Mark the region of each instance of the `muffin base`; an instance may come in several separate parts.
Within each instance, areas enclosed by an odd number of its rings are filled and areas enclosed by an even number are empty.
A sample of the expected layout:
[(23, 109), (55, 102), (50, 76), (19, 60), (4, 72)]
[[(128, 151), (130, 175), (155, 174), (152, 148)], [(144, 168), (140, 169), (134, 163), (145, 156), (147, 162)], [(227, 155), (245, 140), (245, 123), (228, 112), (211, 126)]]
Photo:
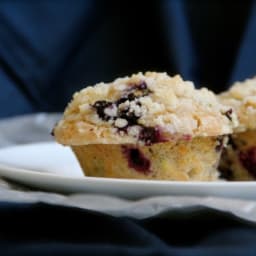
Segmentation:
[(222, 177), (225, 179), (233, 181), (249, 181), (256, 180), (256, 130), (249, 130), (244, 132), (238, 133), (231, 135), (228, 146), (224, 149), (221, 157), (219, 169)]
[(130, 144), (117, 145), (109, 144), (96, 144), (76, 146), (72, 146), (72, 149), (79, 161), (85, 175), (89, 176), (100, 177), (120, 178), (143, 179), (169, 180), (178, 181), (209, 181), (218, 180), (219, 173), (216, 168), (218, 164), (222, 147), (220, 137), (199, 137), (197, 138), (180, 140), (154, 144), (149, 146), (141, 146)]

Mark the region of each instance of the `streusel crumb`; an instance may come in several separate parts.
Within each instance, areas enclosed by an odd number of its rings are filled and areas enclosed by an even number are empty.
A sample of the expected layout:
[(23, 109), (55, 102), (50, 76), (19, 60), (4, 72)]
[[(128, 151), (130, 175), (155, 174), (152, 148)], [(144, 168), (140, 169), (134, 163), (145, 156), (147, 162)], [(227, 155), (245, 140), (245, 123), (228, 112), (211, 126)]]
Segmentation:
[(178, 75), (171, 77), (164, 73), (148, 72), (144, 74), (140, 73), (128, 77), (120, 78), (111, 83), (101, 83), (86, 88), (74, 94), (73, 99), (65, 110), (63, 118), (57, 125), (54, 130), (54, 134), (56, 138), (60, 143), (69, 145), (104, 144), (134, 144), (149, 145), (154, 143), (170, 141), (186, 137), (194, 137), (217, 136), (231, 133), (233, 128), (236, 124), (236, 117), (230, 107), (223, 106), (212, 92), (205, 88), (200, 89), (196, 89), (191, 81), (185, 81)]
[(247, 79), (242, 82), (237, 82), (227, 91), (219, 95), (221, 103), (232, 107), (236, 111), (239, 121), (239, 126), (234, 130), (239, 131), (244, 131), (250, 129), (256, 129), (256, 124), (255, 120), (256, 114), (256, 77), (251, 79)]

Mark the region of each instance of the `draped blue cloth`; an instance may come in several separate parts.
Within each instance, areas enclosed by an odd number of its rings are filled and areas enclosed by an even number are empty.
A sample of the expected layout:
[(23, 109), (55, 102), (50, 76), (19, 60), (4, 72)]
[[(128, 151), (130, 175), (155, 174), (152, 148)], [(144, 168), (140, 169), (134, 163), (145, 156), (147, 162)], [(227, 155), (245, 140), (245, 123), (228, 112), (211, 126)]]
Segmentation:
[(140, 220), (127, 217), (118, 218), (92, 211), (75, 208), (49, 205), (41, 203), (30, 204), (0, 203), (0, 212), (1, 227), (0, 232), (0, 255), (75, 255), (132, 255), (136, 256), (153, 255), (180, 255), (184, 256), (219, 255), (227, 256), (240, 255), (255, 255), (255, 248), (256, 233), (255, 224), (240, 220), (232, 215), (217, 211), (204, 208), (195, 211), (191, 208), (167, 212), (161, 215)]
[(176, 0), (150, 1), (146, 3), (138, 1), (70, 1), (65, 0), (23, 1), (11, 1), (1, 0), (0, 6), (0, 117), (43, 111), (51, 112), (56, 111), (62, 111), (74, 92), (86, 86), (102, 81), (110, 81), (119, 76), (128, 75), (135, 72), (151, 70), (166, 71), (171, 75), (179, 73), (186, 79), (193, 80), (198, 87), (207, 86), (217, 92), (224, 90), (235, 80), (241, 80), (255, 75), (256, 65), (254, 54), (256, 47), (256, 6), (254, 1), (202, 1), (192, 0), (188, 1)]

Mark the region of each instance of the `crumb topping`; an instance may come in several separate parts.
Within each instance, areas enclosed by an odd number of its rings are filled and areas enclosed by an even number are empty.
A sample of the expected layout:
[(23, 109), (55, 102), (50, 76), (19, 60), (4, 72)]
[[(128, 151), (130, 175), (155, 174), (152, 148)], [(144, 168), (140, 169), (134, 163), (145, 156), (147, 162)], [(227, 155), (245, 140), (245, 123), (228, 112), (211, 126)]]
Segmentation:
[(185, 81), (178, 75), (171, 77), (164, 73), (147, 72), (146, 74), (139, 73), (130, 77), (119, 78), (111, 83), (100, 83), (94, 86), (88, 87), (74, 94), (73, 99), (68, 105), (64, 113), (63, 120), (55, 127), (54, 132), (58, 141), (64, 144), (71, 144), (114, 143), (138, 143), (148, 145), (155, 143), (176, 139), (181, 139), (185, 136), (190, 138), (198, 136), (217, 136), (231, 133), (235, 123), (235, 117), (232, 108), (220, 104), (216, 97), (212, 92), (205, 88), (200, 89), (196, 89), (191, 81)]
[(219, 95), (219, 98), (222, 104), (232, 107), (235, 111), (238, 117), (239, 122), (239, 126), (235, 130), (240, 132), (249, 129), (256, 129), (256, 124), (255, 120), (256, 116), (256, 77), (251, 79), (247, 79), (242, 82), (237, 82), (233, 84), (229, 90)]

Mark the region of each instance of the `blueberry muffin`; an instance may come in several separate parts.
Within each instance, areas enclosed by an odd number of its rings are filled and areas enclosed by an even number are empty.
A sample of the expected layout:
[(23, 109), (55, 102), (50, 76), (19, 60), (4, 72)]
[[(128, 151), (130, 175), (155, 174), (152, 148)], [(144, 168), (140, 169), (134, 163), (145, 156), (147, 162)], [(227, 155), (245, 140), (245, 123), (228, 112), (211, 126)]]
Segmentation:
[(234, 133), (230, 135), (230, 139), (227, 148), (223, 152), (221, 159), (219, 168), (223, 177), (229, 180), (241, 181), (248, 180), (256, 180), (256, 78), (252, 79), (248, 79), (242, 82), (236, 82), (228, 91), (221, 94), (219, 96), (221, 103), (231, 106), (237, 114), (239, 122), (239, 126), (234, 129)]
[(164, 73), (148, 72), (144, 74), (140, 73), (127, 77), (119, 78), (111, 83), (99, 83), (92, 87), (88, 87), (74, 94), (73, 98), (65, 110), (63, 118), (56, 126), (53, 131), (56, 139), (61, 144), (70, 146), (76, 155), (85, 174), (89, 176), (123, 178), (150, 179), (185, 181), (204, 181), (217, 180), (219, 175), (217, 168), (221, 152), (226, 142), (226, 136), (232, 133), (236, 118), (231, 108), (221, 105), (215, 95), (205, 88), (196, 90), (192, 82), (183, 80), (179, 75), (171, 77)]

